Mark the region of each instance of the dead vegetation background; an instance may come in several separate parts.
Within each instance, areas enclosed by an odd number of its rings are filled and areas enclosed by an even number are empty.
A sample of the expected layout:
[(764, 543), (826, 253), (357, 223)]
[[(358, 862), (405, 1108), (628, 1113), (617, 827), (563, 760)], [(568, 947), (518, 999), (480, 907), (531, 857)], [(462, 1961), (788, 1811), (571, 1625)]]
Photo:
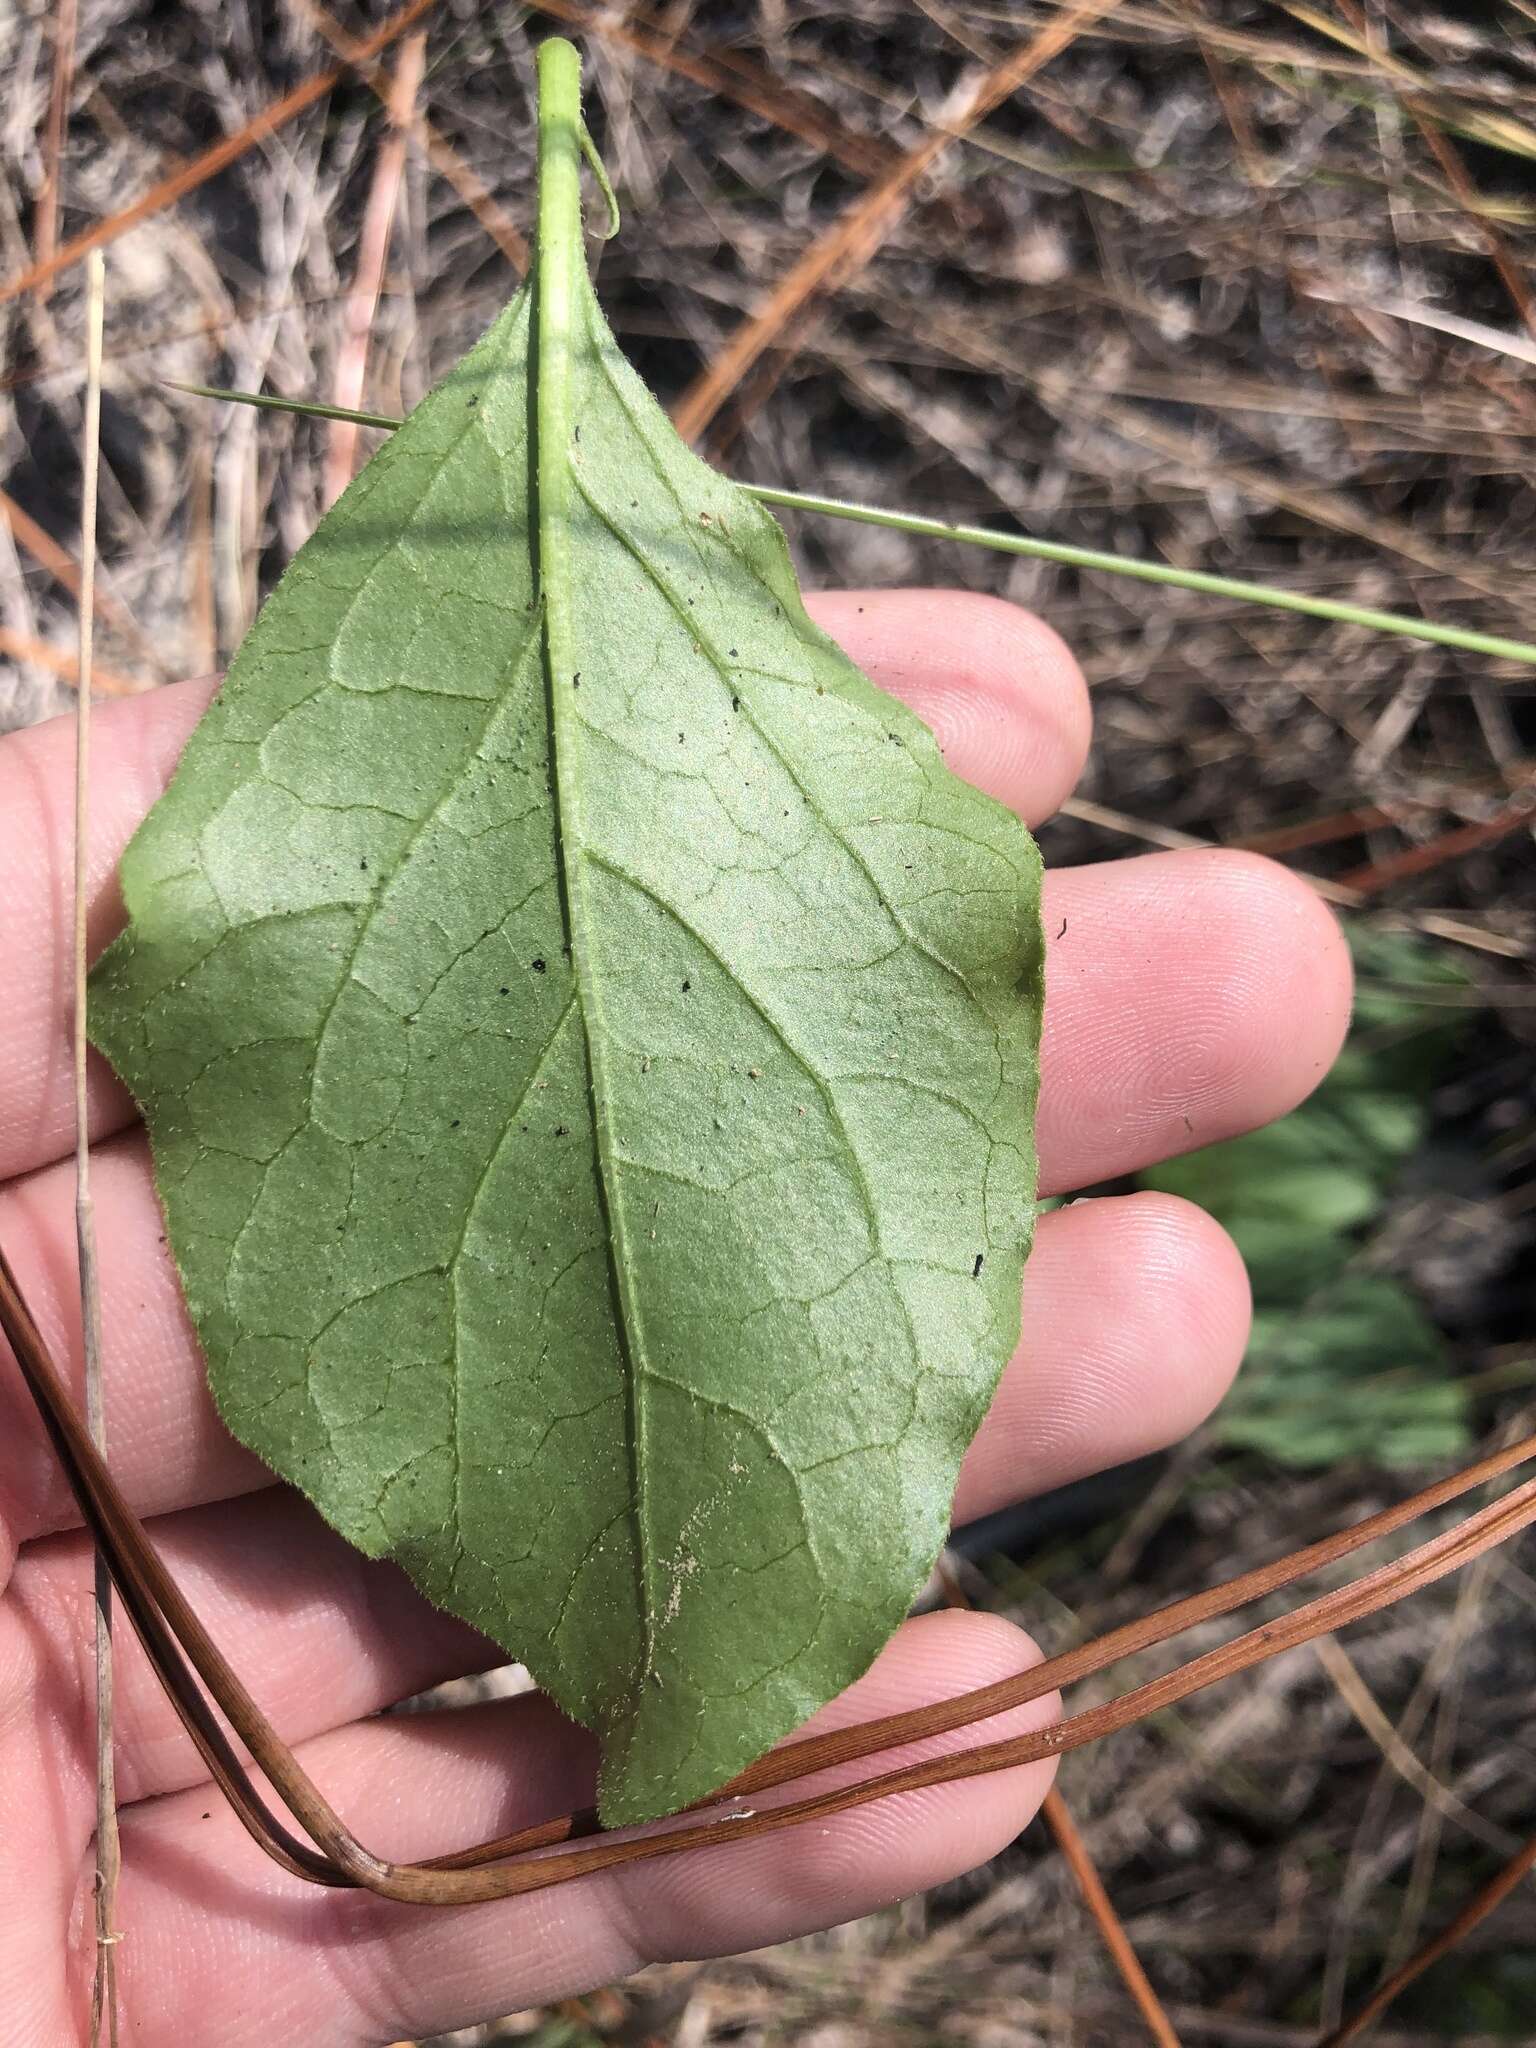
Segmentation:
[[(626, 217), (599, 264), (609, 316), (646, 376), (734, 472), (1536, 637), (1530, 462), (1536, 438), (1536, 310), (1527, 281), (1536, 213), (1536, 10), (1526, 0), (1440, 11), (1394, 0), (1121, 0), (1100, 13), (1015, 0), (674, 0), (656, 9), (439, 0), (407, 36), (110, 244), (98, 651), (103, 687), (127, 691), (220, 665), (355, 457), (332, 427), (181, 396), (168, 377), (403, 411), (470, 341), (514, 286), (531, 199), (532, 43), (553, 25), (585, 31), (594, 116)], [(809, 581), (966, 583), (1041, 610), (1079, 652), (1095, 690), (1099, 738), (1079, 802), (1043, 834), (1048, 860), (1091, 860), (1188, 840), (1264, 845), (1325, 880), (1355, 917), (1428, 935), (1464, 970), (1473, 1023), (1371, 1252), (1417, 1290), (1471, 1381), (1485, 1438), (1526, 1409), (1533, 1380), (1536, 684), (1531, 670), (1232, 604), (801, 518), (791, 532)], [(1536, 1593), (1525, 1554), (1502, 1554), (1363, 1630), (1067, 1761), (1061, 1783), (1134, 1941), (1186, 2041), (1278, 2048), (1310, 2040), (1530, 1834), (1536, 1809)], [(512, 2018), (494, 2036), (565, 2048), (612, 2042), (1094, 2048), (1144, 2039), (1058, 1861), (1037, 1829), (986, 1871), (868, 1922), (743, 1961), (658, 1971), (567, 2010)], [(355, 49), (383, 7), (0, 0), (0, 277), (21, 280), (48, 251), (155, 188)], [(1407, 1478), (1357, 1463), (1304, 1476), (1202, 1446), (973, 1544), (967, 1587), (1058, 1647), (1381, 1505)], [(69, 703), (83, 308), (78, 266), (0, 302), (0, 727)], [(908, 153), (962, 120), (981, 78), (1053, 22), (1063, 51), (917, 177), (868, 262), (779, 326), (716, 408), (709, 374), (815, 240)], [(1536, 1903), (1526, 1890), (1398, 2009), (1382, 2043), (1536, 2041)]]

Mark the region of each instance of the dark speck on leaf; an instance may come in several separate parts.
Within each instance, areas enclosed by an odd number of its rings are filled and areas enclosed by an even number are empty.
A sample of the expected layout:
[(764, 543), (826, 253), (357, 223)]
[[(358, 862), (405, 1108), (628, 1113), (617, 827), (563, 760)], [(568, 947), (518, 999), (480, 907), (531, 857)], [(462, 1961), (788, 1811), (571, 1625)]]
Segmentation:
[(580, 423), (575, 423), (573, 430), (573, 439), (577, 444), (580, 440)]
[(1056, 935), (1057, 940), (1060, 940), (1065, 934), (1067, 930), (1067, 920), (1064, 916), (1061, 926)]
[(546, 961), (541, 957), (534, 959), (531, 964), (532, 970), (536, 973), (542, 974), (546, 972)]
[(691, 987), (691, 979), (684, 979), (681, 985), (682, 992), (686, 993), (690, 991)]
[(466, 402), (468, 406), (473, 406), (479, 403), (479, 394), (472, 394), (467, 398)]
[(573, 688), (579, 688), (581, 683), (580, 671), (573, 673), (572, 682)]
[(982, 1270), (984, 1255), (979, 1252), (975, 1255), (972, 1278), (979, 1278)]
[(450, 1124), (450, 1128), (459, 1128), (461, 1120), (459, 1119), (453, 1119)]
[(360, 861), (360, 870), (367, 871), (368, 867), (368, 862), (366, 858), (362, 858)]
[(728, 650), (728, 657), (732, 659), (738, 658), (738, 649), (733, 647)]
[(556, 1127), (554, 1135), (558, 1137), (562, 1137), (568, 1134), (569, 1128), (563, 1124)]
[(506, 997), (510, 992), (509, 987), (506, 985), (502, 985), (499, 989), (499, 994)]
[(731, 701), (732, 708), (733, 712), (739, 711), (741, 701), (738, 695), (733, 695)]

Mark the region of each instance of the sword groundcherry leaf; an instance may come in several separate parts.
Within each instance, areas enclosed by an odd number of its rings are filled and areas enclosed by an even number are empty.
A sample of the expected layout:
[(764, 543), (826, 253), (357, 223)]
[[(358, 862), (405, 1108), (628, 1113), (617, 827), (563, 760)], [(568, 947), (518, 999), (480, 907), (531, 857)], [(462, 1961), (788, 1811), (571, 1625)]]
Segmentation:
[(773, 518), (688, 452), (620, 354), (598, 308), (581, 254), (579, 60), (558, 40), (541, 49), (539, 240), (531, 282), (355, 480), (281, 579), (121, 868), (129, 923), (93, 975), (93, 1034), (144, 1108), (171, 1245), (227, 1425), (364, 1553), (397, 1560), (431, 1600), (488, 1633), (603, 1743), (599, 1802), (609, 1823), (641, 1821), (705, 1796), (863, 1672), (901, 1618), (942, 1544), (956, 1470), (1015, 1341), (1034, 1196), (1033, 1118), (1041, 997), (1038, 854), (1018, 819), (950, 774), (920, 720), (876, 689), (808, 619)]

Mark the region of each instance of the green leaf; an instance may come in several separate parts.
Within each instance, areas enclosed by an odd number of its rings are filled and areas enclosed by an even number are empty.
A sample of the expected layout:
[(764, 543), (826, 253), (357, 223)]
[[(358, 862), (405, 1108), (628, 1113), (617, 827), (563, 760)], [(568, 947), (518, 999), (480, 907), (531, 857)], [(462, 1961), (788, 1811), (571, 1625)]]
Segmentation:
[(1035, 1182), (1031, 1131), (1041, 998), (1037, 852), (1017, 819), (949, 774), (922, 723), (872, 686), (808, 620), (772, 517), (690, 455), (616, 350), (581, 263), (576, 53), (560, 42), (541, 51), (541, 221), (533, 281), (368, 466), (284, 575), (121, 869), (129, 926), (95, 973), (94, 1033), (145, 1109), (171, 1241), (228, 1425), (368, 1554), (398, 1558), (430, 1598), (488, 1632), (604, 1743), (600, 1803), (614, 1823), (650, 1817), (706, 1794), (860, 1674), (899, 1621), (944, 1536), (955, 1470), (1015, 1341)]
[(1222, 1443), (1261, 1452), (1284, 1465), (1321, 1468), (1355, 1458), (1389, 1466), (1423, 1464), (1463, 1453), (1471, 1436), (1466, 1386), (1454, 1377), (1446, 1347), (1435, 1327), (1400, 1284), (1387, 1275), (1350, 1272), (1298, 1310), (1256, 1314), (1249, 1360), (1216, 1423)]
[(1428, 1131), (1426, 1095), (1469, 1019), (1460, 997), (1468, 984), (1444, 948), (1356, 924), (1349, 932), (1359, 978), (1355, 1015), (1348, 1044), (1312, 1099), (1274, 1125), (1147, 1169), (1140, 1184), (1181, 1195), (1208, 1209), (1231, 1233), (1248, 1267), (1258, 1312), (1244, 1370), (1214, 1423), (1217, 1440), (1296, 1466), (1324, 1466), (1357, 1456), (1388, 1465), (1422, 1463), (1459, 1452), (1469, 1439), (1469, 1400), (1438, 1333), (1406, 1289), (1389, 1275), (1348, 1270), (1386, 1209), (1395, 1182)]

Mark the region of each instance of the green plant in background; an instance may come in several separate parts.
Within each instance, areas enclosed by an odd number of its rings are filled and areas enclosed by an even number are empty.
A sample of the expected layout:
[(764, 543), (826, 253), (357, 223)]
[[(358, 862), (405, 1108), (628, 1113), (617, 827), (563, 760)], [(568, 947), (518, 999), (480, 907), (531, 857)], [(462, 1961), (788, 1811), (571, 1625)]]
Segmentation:
[(1182, 1195), (1211, 1212), (1231, 1232), (1249, 1267), (1255, 1298), (1255, 1327), (1244, 1371), (1213, 1426), (1220, 1442), (1299, 1467), (1324, 1466), (1355, 1457), (1406, 1465), (1456, 1455), (1469, 1440), (1468, 1400), (1440, 1334), (1404, 1281), (1371, 1265), (1371, 1239), (1405, 1167), (1427, 1137), (1429, 1095), (1471, 1014), (1457, 999), (1467, 980), (1442, 949), (1410, 936), (1355, 927), (1350, 934), (1359, 980), (1355, 1018), (1347, 1045), (1335, 1067), (1306, 1105), (1267, 1128), (1160, 1165), (1141, 1175), (1141, 1185)]

